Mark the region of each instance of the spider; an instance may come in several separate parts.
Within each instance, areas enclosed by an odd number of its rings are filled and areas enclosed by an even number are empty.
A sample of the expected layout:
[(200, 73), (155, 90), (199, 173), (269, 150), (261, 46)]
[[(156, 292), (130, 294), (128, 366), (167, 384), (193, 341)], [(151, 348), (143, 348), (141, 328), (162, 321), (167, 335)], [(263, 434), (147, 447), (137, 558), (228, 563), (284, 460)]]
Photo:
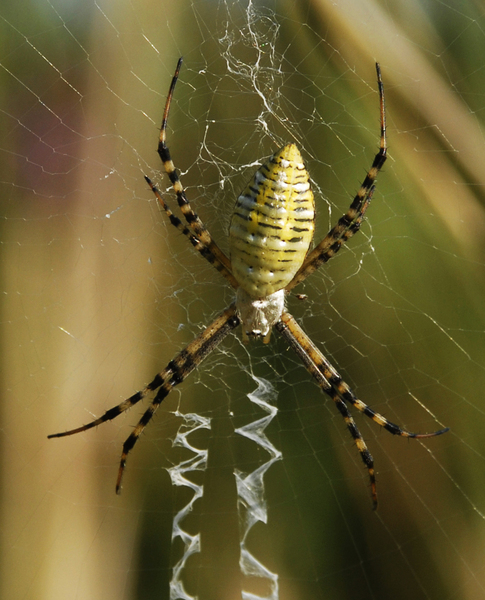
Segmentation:
[(230, 259), (220, 249), (190, 204), (171, 158), (166, 141), (166, 130), (171, 102), (182, 64), (180, 57), (171, 83), (164, 110), (157, 151), (175, 192), (185, 223), (174, 215), (149, 177), (145, 179), (172, 225), (185, 235), (196, 250), (222, 274), (235, 290), (235, 300), (203, 331), (178, 354), (147, 386), (91, 422), (75, 429), (50, 435), (49, 438), (67, 436), (88, 430), (116, 417), (145, 398), (149, 392), (158, 390), (153, 400), (123, 445), (115, 492), (120, 493), (127, 457), (162, 402), (174, 387), (179, 384), (237, 327), (241, 324), (243, 342), (247, 343), (250, 338), (262, 338), (263, 343), (268, 344), (272, 328), (282, 335), (299, 357), (318, 385), (335, 403), (350, 432), (369, 474), (373, 507), (377, 508), (377, 493), (373, 459), (349, 410), (349, 404), (392, 434), (408, 438), (427, 438), (445, 433), (449, 428), (423, 434), (410, 432), (391, 422), (360, 400), (285, 308), (285, 295), (336, 254), (340, 249), (359, 229), (374, 192), (376, 178), (386, 159), (387, 152), (384, 91), (379, 63), (375, 63), (380, 103), (380, 145), (371, 167), (347, 211), (321, 242), (310, 251), (314, 233), (315, 209), (309, 177), (299, 150), (294, 143), (289, 143), (278, 150), (257, 170), (247, 187), (237, 199), (229, 229)]

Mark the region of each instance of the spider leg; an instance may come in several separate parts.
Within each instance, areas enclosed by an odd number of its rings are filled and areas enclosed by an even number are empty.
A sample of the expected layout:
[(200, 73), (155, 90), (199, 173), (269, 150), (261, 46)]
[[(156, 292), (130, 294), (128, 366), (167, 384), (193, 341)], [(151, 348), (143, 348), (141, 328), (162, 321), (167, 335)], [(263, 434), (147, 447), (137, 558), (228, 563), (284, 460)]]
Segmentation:
[[(347, 406), (340, 396), (333, 388), (331, 384), (321, 372), (316, 364), (306, 352), (304, 348), (294, 334), (284, 322), (280, 320), (275, 327), (285, 338), (301, 359), (310, 373), (314, 378), (321, 389), (332, 398), (343, 418), (355, 442), (362, 459), (368, 471), (371, 487), (371, 493), (374, 511), (377, 507), (377, 495), (375, 474), (373, 458)], [(288, 312), (284, 316), (291, 316)]]
[(167, 368), (173, 373), (170, 380), (163, 382), (154, 399), (143, 415), (133, 431), (123, 444), (122, 452), (116, 486), (116, 493), (119, 494), (121, 490), (121, 483), (128, 454), (133, 448), (139, 437), (155, 413), (161, 403), (175, 386), (183, 382), (187, 377), (222, 341), (232, 330), (240, 324), (240, 320), (236, 313), (234, 302), (222, 313), (198, 336), (170, 362)]
[(447, 432), (450, 428), (446, 428), (430, 433), (421, 434), (408, 431), (389, 421), (382, 415), (376, 412), (355, 396), (355, 394), (325, 357), (309, 338), (290, 313), (284, 312), (275, 327), (283, 336), (300, 358), (307, 369), (314, 378), (323, 391), (335, 401), (355, 441), (364, 463), (368, 469), (371, 482), (372, 494), (375, 509), (377, 502), (375, 483), (375, 476), (372, 457), (368, 451), (364, 441), (346, 406), (345, 401), (350, 404), (392, 434), (410, 438), (424, 438), (437, 436)]
[(158, 148), (158, 153), (162, 161), (165, 170), (171, 182), (177, 197), (178, 204), (186, 221), (198, 240), (206, 247), (208, 251), (224, 268), (221, 272), (235, 288), (235, 280), (232, 276), (230, 262), (228, 258), (215, 242), (210, 233), (190, 204), (171, 157), (169, 149), (166, 143), (166, 130), (171, 102), (182, 64), (182, 58), (180, 58), (175, 71), (168, 94), (164, 111), (160, 133)]
[[(336, 226), (332, 228), (325, 238), (311, 251), (290, 285), (293, 287), (302, 281), (332, 257), (340, 248), (359, 228), (364, 214), (368, 206), (373, 193), (377, 176), (386, 161), (387, 153), (385, 104), (384, 91), (379, 63), (376, 63), (377, 78), (380, 101), (380, 140), (379, 149), (374, 158), (372, 165), (345, 215), (340, 218)], [(335, 242), (339, 244), (334, 247)], [(331, 247), (335, 250), (330, 251)]]
[(172, 374), (168, 369), (168, 368), (157, 374), (151, 383), (148, 384), (144, 389), (139, 391), (124, 401), (108, 410), (100, 417), (87, 424), (74, 429), (63, 432), (47, 435), (48, 439), (69, 436), (91, 429), (107, 421), (112, 420), (133, 406), (146, 397), (149, 392), (155, 390), (166, 381), (169, 380)]
[[(336, 391), (332, 389), (330, 384), (322, 376), (322, 383), (319, 383), (320, 387), (333, 399), (347, 426), (355, 442), (362, 459), (368, 471), (371, 485), (371, 493), (373, 505), (373, 509), (376, 510), (378, 502), (377, 499), (377, 492), (374, 465), (374, 460), (347, 406)], [(316, 374), (312, 373), (316, 379)], [(328, 386), (325, 390), (325, 385)]]
[(372, 186), (367, 197), (363, 203), (359, 212), (354, 221), (352, 215), (349, 216), (350, 211), (343, 216), (322, 241), (306, 258), (304, 263), (291, 282), (286, 288), (288, 292), (305, 279), (322, 265), (332, 258), (348, 240), (352, 236), (359, 231), (367, 209), (371, 201), (375, 186)]
[(154, 415), (161, 403), (175, 386), (183, 382), (187, 377), (222, 341), (230, 332), (241, 323), (236, 313), (234, 302), (218, 316), (213, 322), (169, 362), (166, 368), (154, 377), (152, 382), (146, 387), (118, 405), (108, 410), (100, 417), (87, 425), (65, 432), (49, 435), (47, 438), (62, 437), (84, 431), (114, 418), (144, 398), (148, 392), (158, 389), (156, 396), (141, 418), (133, 431), (126, 440), (123, 445), (115, 492), (119, 494), (121, 490), (121, 483), (128, 454), (133, 448), (144, 429)]
[(315, 368), (320, 372), (340, 397), (392, 434), (410, 438), (425, 438), (437, 436), (447, 432), (450, 428), (446, 428), (430, 433), (417, 433), (411, 432), (389, 421), (381, 414), (373, 410), (356, 396), (349, 386), (345, 383), (339, 374), (299, 325), (290, 313), (284, 312), (275, 327), (280, 331), (300, 357), (308, 369)]
[(171, 224), (176, 227), (179, 231), (187, 237), (192, 244), (194, 248), (228, 280), (234, 288), (238, 288), (238, 283), (232, 274), (201, 241), (190, 228), (183, 224), (183, 223), (171, 210), (161, 195), (158, 189), (152, 182), (149, 177), (145, 176), (146, 181), (150, 187), (162, 208), (166, 214)]

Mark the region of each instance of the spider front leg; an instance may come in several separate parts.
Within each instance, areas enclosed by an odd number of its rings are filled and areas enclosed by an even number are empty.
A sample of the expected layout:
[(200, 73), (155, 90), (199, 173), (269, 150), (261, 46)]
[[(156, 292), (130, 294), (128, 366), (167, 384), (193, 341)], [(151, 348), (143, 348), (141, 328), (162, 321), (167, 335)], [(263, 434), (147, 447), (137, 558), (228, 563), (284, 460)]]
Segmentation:
[(386, 160), (387, 155), (386, 123), (384, 90), (379, 63), (376, 63), (377, 78), (380, 103), (380, 138), (379, 149), (367, 174), (352, 202), (347, 212), (330, 231), (324, 239), (309, 253), (300, 269), (291, 283), (286, 289), (290, 290), (305, 279), (322, 265), (335, 255), (342, 245), (353, 235), (358, 231), (375, 189), (375, 181)]
[(430, 433), (421, 434), (410, 432), (389, 421), (382, 415), (374, 411), (357, 397), (351, 389), (342, 379), (338, 373), (305, 333), (290, 313), (284, 312), (275, 327), (280, 332), (300, 358), (307, 369), (314, 378), (323, 391), (333, 399), (344, 419), (355, 442), (369, 473), (374, 510), (377, 506), (377, 496), (373, 460), (359, 431), (345, 403), (346, 402), (352, 405), (390, 433), (404, 437), (420, 439), (437, 436), (447, 432), (450, 428), (446, 428)]
[(313, 251), (309, 253), (304, 263), (293, 279), (285, 289), (288, 292), (305, 279), (309, 275), (315, 271), (323, 264), (332, 258), (349, 239), (360, 230), (361, 225), (375, 189), (373, 185), (367, 197), (360, 208), (359, 212), (355, 215), (352, 208), (353, 218), (349, 217), (350, 211), (340, 218), (337, 224), (330, 231), (324, 239)]
[(156, 375), (152, 382), (143, 389), (121, 403), (105, 412), (101, 417), (83, 426), (64, 432), (49, 435), (48, 438), (64, 437), (85, 431), (114, 418), (133, 406), (145, 397), (149, 391), (159, 390), (155, 397), (128, 438), (124, 441), (116, 485), (116, 494), (121, 493), (121, 484), (128, 454), (133, 448), (141, 434), (152, 418), (161, 403), (168, 395), (175, 386), (183, 382), (187, 377), (222, 341), (230, 332), (241, 323), (236, 313), (234, 302), (224, 311), (199, 335), (169, 363), (165, 369)]
[[(178, 204), (192, 234), (206, 250), (200, 253), (215, 266), (234, 288), (238, 288), (238, 284), (232, 273), (230, 261), (213, 239), (209, 231), (192, 207), (188, 199), (170, 154), (166, 139), (166, 131), (172, 98), (179, 75), (183, 59), (179, 58), (177, 65), (169, 90), (163, 115), (157, 151), (176, 194)], [(191, 236), (178, 225), (170, 210), (149, 178), (145, 177), (151, 188), (171, 222), (175, 226), (190, 238)]]

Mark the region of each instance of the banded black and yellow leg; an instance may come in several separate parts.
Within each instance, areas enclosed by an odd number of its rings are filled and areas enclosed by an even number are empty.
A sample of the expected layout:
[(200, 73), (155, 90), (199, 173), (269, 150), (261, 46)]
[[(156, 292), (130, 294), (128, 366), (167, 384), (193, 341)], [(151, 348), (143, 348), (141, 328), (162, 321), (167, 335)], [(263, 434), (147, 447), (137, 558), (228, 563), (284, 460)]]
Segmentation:
[(123, 445), (115, 491), (119, 494), (121, 490), (121, 483), (128, 454), (133, 448), (144, 429), (154, 415), (161, 403), (175, 386), (183, 382), (187, 377), (222, 341), (228, 334), (241, 323), (236, 313), (234, 302), (225, 310), (198, 336), (171, 361), (163, 371), (158, 374), (148, 386), (121, 403), (105, 412), (102, 416), (88, 424), (75, 429), (60, 433), (49, 435), (48, 438), (62, 437), (82, 432), (115, 418), (123, 412), (132, 407), (146, 396), (148, 392), (158, 389), (156, 396), (132, 432)]
[[(280, 320), (275, 327), (280, 332), (300, 358), (323, 392), (330, 396), (335, 403), (345, 422), (356, 444), (357, 448), (368, 471), (371, 485), (371, 492), (374, 510), (377, 506), (377, 493), (373, 459), (357, 426), (345, 403), (319, 369), (317, 365), (305, 351), (300, 339), (294, 335), (284, 320)], [(292, 318), (288, 313), (284, 314)]]
[(380, 67), (376, 62), (376, 67), (380, 105), (380, 138), (379, 149), (365, 178), (345, 215), (341, 217), (337, 224), (307, 257), (291, 285), (293, 287), (302, 281), (336, 253), (340, 248), (359, 228), (372, 196), (376, 179), (386, 160), (387, 154), (385, 99)]
[[(306, 351), (304, 342), (299, 335), (295, 335), (288, 325), (288, 320), (281, 319), (276, 325), (276, 329), (280, 332), (300, 358), (323, 392), (330, 396), (335, 403), (345, 422), (356, 444), (357, 448), (368, 471), (371, 485), (371, 492), (374, 510), (377, 506), (377, 497), (375, 476), (373, 459), (357, 426), (345, 403), (337, 392), (319, 369), (315, 361), (310, 357)], [(292, 318), (288, 312), (283, 315)]]
[[(346, 401), (386, 430), (393, 434), (410, 438), (425, 438), (432, 437), (448, 432), (448, 428), (443, 429), (435, 432), (422, 434), (410, 432), (389, 421), (382, 415), (374, 411), (366, 404), (357, 398), (349, 386), (345, 383), (337, 372), (306, 334), (290, 313), (284, 312), (275, 327), (280, 332), (300, 358), (307, 369), (325, 393), (334, 399), (338, 396), (342, 401)], [(366, 445), (361, 442), (361, 436), (356, 437), (348, 422), (347, 423), (362, 455), (364, 462), (368, 467), (372, 483), (373, 473), (373, 467), (368, 464), (366, 455), (363, 451)], [(337, 406), (342, 414), (341, 404)], [(357, 429), (354, 422), (353, 427)]]
[(230, 261), (214, 241), (210, 233), (190, 204), (171, 157), (169, 149), (166, 143), (166, 130), (171, 102), (182, 64), (182, 58), (180, 58), (177, 65), (170, 87), (163, 115), (158, 147), (158, 153), (162, 161), (165, 170), (171, 182), (177, 197), (178, 204), (189, 226), (196, 236), (208, 249), (218, 262), (224, 266), (226, 272), (231, 273)]
[[(412, 438), (425, 438), (437, 436), (447, 432), (450, 428), (446, 428), (430, 433), (417, 433), (411, 432), (389, 421), (381, 414), (373, 410), (356, 396), (350, 387), (343, 380), (339, 374), (326, 358), (314, 344), (299, 325), (291, 314), (284, 312), (281, 318), (281, 322), (287, 327), (287, 332), (283, 334), (286, 337), (290, 336), (296, 340), (302, 350), (298, 353), (306, 367), (309, 360), (318, 370), (342, 399), (346, 401), (386, 430), (395, 435)], [(306, 360), (303, 355), (307, 356)]]
[(377, 508), (377, 494), (375, 474), (373, 457), (369, 451), (365, 442), (347, 406), (336, 391), (335, 392), (329, 383), (329, 388), (324, 391), (333, 399), (347, 426), (354, 440), (363, 461), (368, 471), (370, 480), (372, 501), (374, 510)]
[(172, 373), (168, 368), (156, 375), (152, 382), (147, 385), (144, 389), (137, 392), (129, 398), (120, 403), (120, 404), (109, 409), (100, 417), (87, 424), (74, 429), (63, 432), (47, 435), (48, 439), (68, 436), (83, 432), (90, 429), (98, 426), (107, 421), (112, 420), (145, 398), (148, 393), (157, 389), (172, 377)]
[(171, 224), (187, 237), (195, 249), (226, 278), (233, 287), (237, 288), (238, 284), (231, 271), (228, 270), (212, 253), (207, 246), (205, 246), (192, 230), (179, 219), (172, 211), (160, 193), (158, 189), (149, 177), (145, 176), (145, 179), (168, 218)]
[(368, 196), (363, 204), (359, 213), (353, 221), (354, 211), (350, 211), (340, 218), (338, 222), (330, 231), (321, 243), (309, 253), (300, 269), (285, 290), (289, 291), (303, 281), (323, 264), (330, 260), (351, 237), (359, 231), (367, 209), (371, 200), (374, 189), (374, 185), (369, 192)]
[(141, 434), (154, 415), (161, 403), (168, 395), (175, 386), (181, 384), (187, 377), (222, 341), (230, 332), (240, 324), (239, 318), (236, 314), (235, 304), (233, 303), (216, 318), (209, 326), (187, 346), (168, 364), (167, 368), (171, 373), (171, 377), (163, 382), (154, 399), (130, 435), (126, 440), (123, 446), (116, 486), (116, 491), (119, 495), (121, 489), (121, 484), (128, 454), (133, 448)]

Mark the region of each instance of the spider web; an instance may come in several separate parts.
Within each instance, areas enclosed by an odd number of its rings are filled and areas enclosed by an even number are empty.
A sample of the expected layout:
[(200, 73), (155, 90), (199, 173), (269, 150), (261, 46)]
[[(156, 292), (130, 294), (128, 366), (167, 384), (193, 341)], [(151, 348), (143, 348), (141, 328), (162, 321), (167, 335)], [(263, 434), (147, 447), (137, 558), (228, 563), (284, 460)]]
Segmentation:
[[(484, 213), (483, 209), (484, 15), (477, 3), (448, 4), (440, 1), (265, 3), (218, 1), (82, 3), (39, 0), (31, 3), (4, 3), (0, 9), (2, 246), (2, 448), (0, 597), (9, 599), (70, 598), (247, 598), (478, 599), (484, 597), (484, 364)], [(46, 435), (83, 424), (139, 389), (232, 300), (227, 284), (166, 221), (142, 178), (145, 173), (155, 180), (172, 206), (176, 205), (156, 154), (157, 135), (170, 78), (181, 54), (184, 64), (172, 106), (167, 140), (193, 205), (223, 248), (234, 199), (259, 164), (281, 143), (297, 141), (311, 174), (317, 203), (317, 240), (345, 211), (378, 147), (378, 100), (373, 62), (380, 60), (386, 90), (390, 154), (362, 230), (333, 261), (303, 283), (287, 301), (291, 311), (364, 402), (412, 431), (430, 431), (449, 425), (448, 435), (423, 441), (394, 438), (361, 415), (354, 415), (376, 463), (380, 510), (372, 513), (367, 474), (339, 414), (276, 334), (268, 347), (256, 343), (244, 348), (239, 335), (231, 336), (167, 399), (129, 457), (121, 498), (113, 493), (121, 445), (142, 412), (137, 408), (91, 432), (47, 442)]]

